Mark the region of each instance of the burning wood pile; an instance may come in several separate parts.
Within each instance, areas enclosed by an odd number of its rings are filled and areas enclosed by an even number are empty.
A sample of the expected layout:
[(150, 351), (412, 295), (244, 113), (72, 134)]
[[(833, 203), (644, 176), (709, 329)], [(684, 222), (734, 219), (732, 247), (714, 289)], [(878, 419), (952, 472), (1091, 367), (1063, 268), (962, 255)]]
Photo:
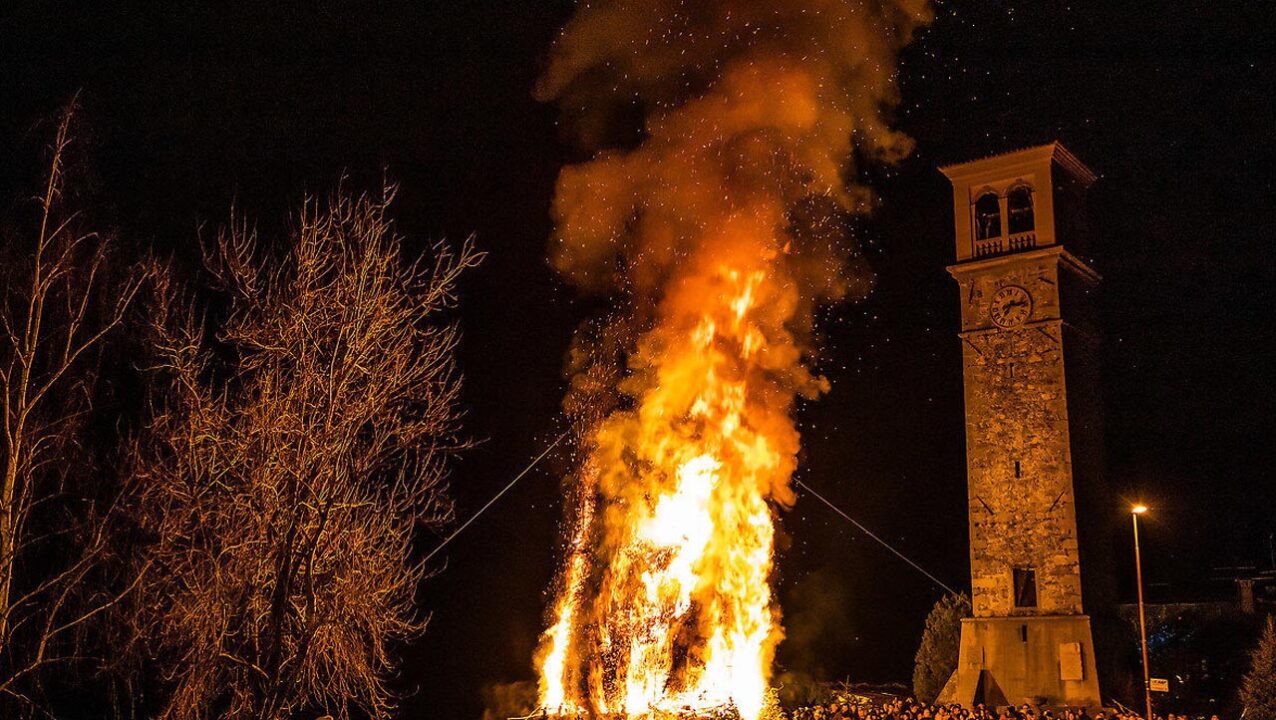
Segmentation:
[[(591, 160), (564, 169), (557, 185), (552, 262), (570, 282), (607, 298), (612, 310), (583, 326), (573, 347), (567, 408), (579, 427), (580, 463), (567, 485), (566, 556), (537, 659), (541, 707), (556, 717), (737, 717), (758, 720), (766, 705), (774, 650), (784, 634), (771, 588), (776, 535), (775, 512), (795, 502), (790, 483), (801, 443), (791, 415), (797, 398), (815, 399), (828, 387), (810, 368), (814, 313), (819, 305), (866, 292), (872, 280), (845, 239), (845, 219), (871, 205), (870, 191), (853, 180), (852, 156), (890, 160), (906, 155), (910, 143), (887, 126), (884, 112), (895, 102), (894, 56), (929, 13), (926, 0), (642, 1), (585, 3), (564, 31), (537, 93), (560, 102)], [(640, 143), (617, 149), (599, 143), (623, 107), (645, 111)]]
[[(716, 707), (694, 708), (687, 707), (677, 711), (665, 712), (653, 712), (640, 716), (646, 720), (740, 720), (740, 714), (733, 706), (725, 705)], [(512, 718), (508, 720), (533, 720), (554, 718), (564, 720), (627, 720), (634, 717), (623, 712), (604, 714), (592, 714), (576, 713), (552, 715), (541, 708), (534, 714), (518, 718)]]

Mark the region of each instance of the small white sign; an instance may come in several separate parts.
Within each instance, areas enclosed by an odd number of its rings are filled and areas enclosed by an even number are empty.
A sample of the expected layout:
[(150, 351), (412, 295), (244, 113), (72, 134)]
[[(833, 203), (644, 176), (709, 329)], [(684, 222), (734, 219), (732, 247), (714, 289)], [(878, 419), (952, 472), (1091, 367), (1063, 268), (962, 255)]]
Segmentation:
[(1154, 692), (1169, 692), (1169, 683), (1168, 679), (1162, 678), (1150, 678), (1149, 683), (1150, 690)]

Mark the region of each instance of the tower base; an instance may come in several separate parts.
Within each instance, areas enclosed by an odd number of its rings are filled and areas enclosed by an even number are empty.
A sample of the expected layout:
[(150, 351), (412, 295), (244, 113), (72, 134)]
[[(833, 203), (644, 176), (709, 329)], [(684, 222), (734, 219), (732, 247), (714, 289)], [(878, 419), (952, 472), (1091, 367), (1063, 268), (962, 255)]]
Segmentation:
[(962, 620), (958, 667), (939, 694), (938, 703), (956, 703), (969, 707), (982, 703), (990, 707), (1027, 704), (1058, 708), (1071, 707), (1098, 710), (1101, 706), (1090, 620), (1086, 615), (967, 618)]

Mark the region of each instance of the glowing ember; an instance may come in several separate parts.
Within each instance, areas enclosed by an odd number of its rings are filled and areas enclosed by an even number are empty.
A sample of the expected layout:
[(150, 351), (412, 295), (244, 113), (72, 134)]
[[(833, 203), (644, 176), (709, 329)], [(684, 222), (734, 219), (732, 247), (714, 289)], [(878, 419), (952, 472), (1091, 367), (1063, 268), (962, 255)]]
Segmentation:
[(787, 0), (783, 2), (643, 0), (584, 4), (565, 33), (538, 92), (585, 114), (577, 119), (586, 142), (612, 107), (638, 99), (650, 108), (642, 144), (627, 152), (605, 151), (563, 171), (556, 193), (554, 263), (565, 276), (586, 289), (608, 291), (623, 312), (581, 332), (573, 353), (573, 389), (566, 406), (588, 427), (582, 438), (583, 463), (571, 486), (568, 553), (538, 658), (541, 707), (554, 714), (665, 715), (733, 706), (745, 720), (764, 713), (774, 650), (783, 635), (770, 584), (774, 551), (774, 509), (790, 505), (799, 438), (790, 416), (797, 396), (816, 397), (827, 385), (804, 365), (816, 305), (867, 289), (865, 273), (849, 273), (841, 243), (844, 214), (863, 209), (868, 193), (846, 182), (853, 135), (864, 154), (891, 159), (907, 151), (906, 140), (887, 129), (880, 112), (894, 100), (893, 57), (927, 12), (924, 1)]

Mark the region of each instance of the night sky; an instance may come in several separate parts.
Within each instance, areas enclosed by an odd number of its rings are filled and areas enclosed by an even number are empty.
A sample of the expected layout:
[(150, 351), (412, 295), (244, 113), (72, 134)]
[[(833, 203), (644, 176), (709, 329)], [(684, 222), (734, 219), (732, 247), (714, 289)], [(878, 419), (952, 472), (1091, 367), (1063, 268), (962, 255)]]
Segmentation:
[[(1059, 138), (1102, 176), (1094, 188), (1096, 267), (1102, 274), (1108, 465), (1114, 526), (1135, 497), (1150, 504), (1144, 563), (1155, 596), (1208, 595), (1216, 567), (1270, 563), (1276, 504), (1272, 431), (1276, 284), (1276, 143), (1276, 26), (1264, 2), (947, 2), (902, 58), (898, 126), (917, 139), (916, 154), (895, 168), (868, 173), (882, 207), (854, 230), (877, 276), (871, 297), (822, 312), (820, 365), (834, 390), (800, 412), (805, 447), (800, 477), (953, 586), (968, 584), (961, 373), (955, 284), (943, 269), (953, 258), (950, 189), (936, 166)], [(30, 192), (50, 116), (80, 89), (96, 205), (137, 255), (149, 250), (193, 259), (198, 228), (223, 222), (233, 202), (268, 232), (279, 229), (305, 192), (326, 193), (344, 171), (356, 187), (373, 187), (384, 170), (399, 183), (398, 228), (416, 243), (475, 234), (489, 258), (466, 282), (462, 314), (468, 431), (484, 442), (460, 462), (453, 477), (459, 516), (471, 514), (561, 431), (562, 361), (572, 329), (593, 309), (555, 275), (545, 259), (552, 185), (561, 164), (580, 158), (556, 127), (557, 110), (532, 100), (531, 89), (572, 3), (492, 0), (201, 4), (18, 2), (0, 9), (0, 197), (9, 212)], [(531, 659), (556, 558), (559, 478), (570, 460), (557, 456), (526, 479), (448, 549), (446, 566), (421, 591), (433, 619), (425, 638), (404, 652), (405, 717), (476, 718), (485, 685), (531, 678)], [(784, 518), (779, 590), (790, 638), (780, 649), (780, 666), (833, 678), (907, 680), (924, 615), (942, 591), (807, 496)], [(1122, 592), (1133, 593), (1129, 540), (1121, 533), (1113, 547)]]

